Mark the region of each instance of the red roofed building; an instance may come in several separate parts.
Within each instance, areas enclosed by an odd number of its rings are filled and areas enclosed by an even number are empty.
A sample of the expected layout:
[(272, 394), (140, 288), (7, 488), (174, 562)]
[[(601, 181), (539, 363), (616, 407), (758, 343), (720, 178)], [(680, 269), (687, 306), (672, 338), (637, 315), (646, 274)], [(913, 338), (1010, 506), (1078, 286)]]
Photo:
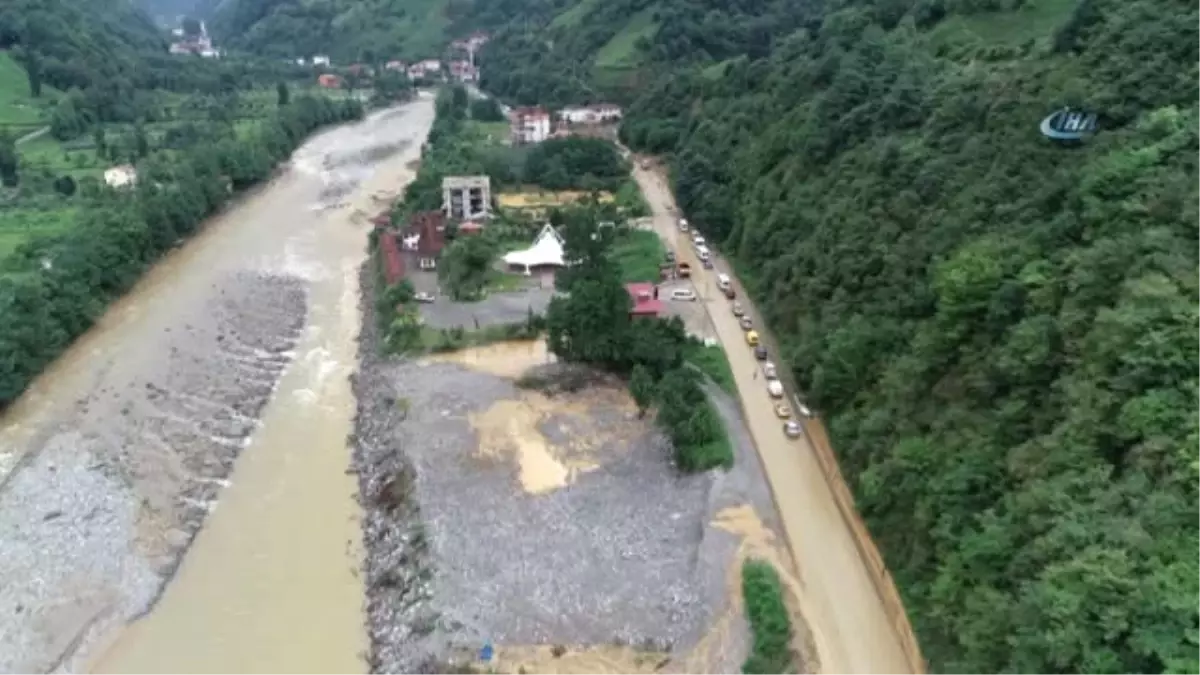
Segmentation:
[(634, 305), (630, 312), (631, 317), (649, 317), (656, 318), (664, 311), (665, 307), (662, 301), (658, 299), (658, 289), (656, 285), (646, 282), (625, 284), (625, 288), (633, 301)]
[(435, 270), (438, 258), (445, 244), (446, 216), (441, 210), (418, 212), (411, 217), (409, 227), (403, 236), (402, 247), (405, 252), (416, 259), (417, 265), (421, 270)]
[(385, 279), (388, 286), (395, 284), (404, 276), (405, 266), (396, 238), (395, 233), (388, 231), (382, 231), (379, 238), (379, 248), (381, 252)]

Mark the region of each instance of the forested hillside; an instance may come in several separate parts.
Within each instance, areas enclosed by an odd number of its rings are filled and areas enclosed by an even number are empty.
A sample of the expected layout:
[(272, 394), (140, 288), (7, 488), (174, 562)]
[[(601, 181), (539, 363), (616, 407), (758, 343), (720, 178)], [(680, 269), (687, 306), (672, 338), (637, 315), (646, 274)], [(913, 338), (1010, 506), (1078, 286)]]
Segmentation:
[(274, 57), (296, 58), (322, 54), (331, 56), (337, 64), (358, 61), (370, 63), (399, 58), (412, 59), (437, 56), (448, 41), (447, 36), (455, 29), (464, 30), (469, 21), (471, 6), (469, 0), (223, 0), (213, 11), (210, 27), (218, 39), (231, 47)]
[[(301, 83), (284, 81), (295, 75), (311, 82), (311, 71), (241, 58), (215, 60), (186, 55), (168, 55), (164, 34), (126, 0), (16, 0), (0, 6), (0, 158), (0, 410), (16, 399), (37, 374), (75, 339), (161, 255), (185, 239), (237, 193), (264, 179), (317, 127), (360, 117), (363, 111), (357, 100), (335, 100), (301, 93)], [(107, 168), (122, 164), (136, 165), (136, 184), (108, 190), (102, 179)]]
[[(484, 88), (516, 102), (551, 104), (610, 97), (633, 102), (622, 135), (637, 149), (669, 154), (680, 203), (690, 219), (734, 258), (783, 344), (784, 358), (830, 425), (845, 472), (899, 586), (932, 669), (956, 672), (1195, 672), (1197, 668), (1197, 150), (1197, 7), (1169, 0), (842, 0), (823, 3), (675, 1), (602, 3), (584, 0), (574, 3), (524, 2), (484, 51)], [(1055, 143), (1038, 133), (1040, 119), (1066, 105), (1099, 113), (1100, 132), (1079, 144)]]

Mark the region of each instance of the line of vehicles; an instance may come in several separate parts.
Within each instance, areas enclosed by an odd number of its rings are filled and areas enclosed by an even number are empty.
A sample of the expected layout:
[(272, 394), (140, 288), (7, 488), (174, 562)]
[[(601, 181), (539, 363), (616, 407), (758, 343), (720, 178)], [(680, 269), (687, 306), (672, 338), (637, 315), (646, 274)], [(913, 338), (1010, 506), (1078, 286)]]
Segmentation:
[[(755, 358), (760, 361), (768, 393), (775, 400), (774, 411), (778, 418), (785, 420), (783, 427), (784, 433), (790, 438), (799, 437), (803, 432), (802, 425), (792, 417), (792, 407), (784, 400), (785, 390), (778, 377), (778, 370), (776, 364), (769, 360), (769, 354), (754, 326), (753, 320), (736, 299), (736, 291), (733, 286), (731, 278), (725, 273), (717, 273), (717, 287), (731, 303), (731, 310), (743, 330), (746, 342), (753, 350)], [(678, 222), (679, 231), (692, 234), (691, 239), (697, 255), (706, 269), (713, 269), (713, 255), (702, 235), (690, 231), (690, 227), (686, 219), (680, 218)], [(811, 410), (797, 399), (796, 404), (796, 412), (805, 417), (811, 417)]]

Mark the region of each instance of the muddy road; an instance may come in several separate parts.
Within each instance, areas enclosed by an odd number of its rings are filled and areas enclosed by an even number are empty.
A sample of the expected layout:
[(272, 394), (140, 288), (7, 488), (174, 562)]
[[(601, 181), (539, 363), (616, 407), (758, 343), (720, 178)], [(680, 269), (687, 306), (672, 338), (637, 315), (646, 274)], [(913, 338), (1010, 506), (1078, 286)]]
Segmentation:
[[(726, 300), (716, 287), (716, 271), (733, 272), (720, 260), (715, 271), (702, 270), (688, 235), (677, 231), (674, 198), (660, 173), (635, 167), (634, 176), (653, 210), (653, 227), (680, 258), (692, 265), (697, 296), (705, 304), (731, 364), (748, 424), (770, 483), (803, 591), (800, 598), (803, 612), (812, 634), (821, 673), (901, 673), (914, 671), (901, 639), (875, 586), (871, 573), (858, 552), (853, 534), (844, 519), (807, 438), (788, 439), (783, 432), (756, 361)], [(761, 327), (761, 318), (743, 291), (737, 299)]]
[(348, 377), (355, 367), (359, 326), (359, 269), (365, 254), (368, 219), (404, 188), (434, 116), (431, 96), (310, 138), (274, 181), (245, 196), (154, 269), (36, 382), (0, 421), (0, 645), (0, 671), (91, 670), (106, 672), (352, 672), (364, 670), (363, 588), (358, 576), (361, 532), (347, 445), (355, 407)]

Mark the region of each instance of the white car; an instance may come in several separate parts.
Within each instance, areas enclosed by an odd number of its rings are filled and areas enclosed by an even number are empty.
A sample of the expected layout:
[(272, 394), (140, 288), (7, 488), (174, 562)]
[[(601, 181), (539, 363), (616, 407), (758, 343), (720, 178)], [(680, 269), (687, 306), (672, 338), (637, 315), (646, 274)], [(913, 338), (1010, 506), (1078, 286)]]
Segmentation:
[(784, 423), (783, 428), (785, 435), (789, 438), (798, 438), (802, 433), (802, 427), (799, 422), (793, 420), (789, 420)]
[(424, 292), (418, 292), (414, 294), (413, 298), (416, 302), (421, 303), (433, 303), (435, 300), (434, 296), (428, 293)]
[(679, 288), (671, 291), (670, 298), (677, 301), (696, 301), (696, 296), (695, 292), (689, 289)]
[(782, 398), (784, 394), (784, 389), (781, 383), (776, 379), (767, 380), (767, 388), (769, 395), (773, 398)]
[(774, 363), (770, 361), (766, 361), (763, 365), (763, 373), (767, 379), (777, 379), (777, 369)]
[(706, 242), (705, 238), (701, 235), (697, 233), (693, 238), (693, 242), (696, 247), (700, 247), (705, 246)]

